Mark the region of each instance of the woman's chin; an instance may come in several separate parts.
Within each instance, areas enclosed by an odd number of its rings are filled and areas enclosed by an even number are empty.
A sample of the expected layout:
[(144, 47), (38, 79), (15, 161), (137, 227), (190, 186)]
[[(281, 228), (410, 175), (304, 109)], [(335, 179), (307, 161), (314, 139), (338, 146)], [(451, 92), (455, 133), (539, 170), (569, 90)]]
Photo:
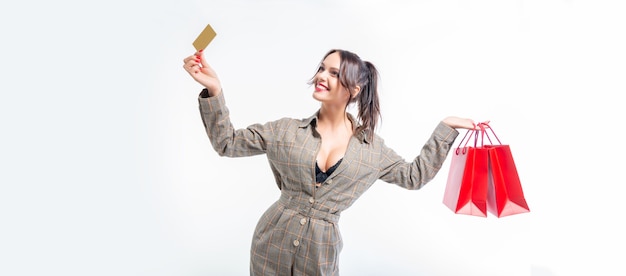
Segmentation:
[(322, 91), (315, 91), (314, 93), (313, 91), (312, 97), (317, 100), (319, 101), (323, 101), (326, 97), (325, 98), (326, 93)]

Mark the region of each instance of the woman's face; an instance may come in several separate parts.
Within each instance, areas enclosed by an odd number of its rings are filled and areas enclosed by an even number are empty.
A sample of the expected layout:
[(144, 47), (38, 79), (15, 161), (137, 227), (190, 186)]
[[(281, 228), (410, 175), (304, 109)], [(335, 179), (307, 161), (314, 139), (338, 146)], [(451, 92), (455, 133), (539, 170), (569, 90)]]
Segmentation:
[(342, 86), (338, 77), (341, 60), (339, 52), (334, 52), (325, 58), (319, 68), (314, 78), (314, 90), (313, 97), (319, 101), (326, 104), (346, 106), (350, 97), (347, 89), (343, 86)]

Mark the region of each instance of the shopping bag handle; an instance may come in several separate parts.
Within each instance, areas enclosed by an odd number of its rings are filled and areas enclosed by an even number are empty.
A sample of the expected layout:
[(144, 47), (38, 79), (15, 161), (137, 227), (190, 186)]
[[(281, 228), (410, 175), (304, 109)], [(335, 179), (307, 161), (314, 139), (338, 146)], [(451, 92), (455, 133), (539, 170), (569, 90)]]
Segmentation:
[(461, 147), (463, 148), (462, 153), (465, 154), (467, 150), (467, 146), (473, 135), (474, 141), (474, 148), (478, 148), (479, 132), (480, 134), (480, 147), (484, 146), (484, 139), (486, 136), (490, 144), (494, 144), (493, 143), (490, 136), (485, 129), (489, 129), (493, 135), (500, 145), (502, 144), (490, 125), (489, 126), (490, 121), (484, 121), (486, 122), (481, 122), (476, 125), (474, 129), (468, 129), (464, 136), (459, 143), (455, 151), (456, 156), (460, 153)]
[(501, 141), (500, 140), (495, 133), (493, 129), (489, 124), (489, 121), (484, 122), (478, 123), (478, 127), (480, 128), (481, 136), (481, 143), (483, 142), (485, 135), (491, 144), (493, 144), (493, 143), (489, 135), (486, 130), (487, 129), (489, 129), (499, 144), (502, 145)]
[[(471, 139), (471, 136), (474, 135), (474, 147), (477, 147), (478, 131), (474, 129), (469, 129), (465, 134), (461, 141), (459, 143), (455, 151), (455, 154), (458, 155), (462, 144), (463, 149), (462, 153), (465, 154), (467, 150), (467, 145)], [(462, 142), (466, 141), (465, 142), (465, 143)], [(466, 139), (467, 137), (467, 141)]]

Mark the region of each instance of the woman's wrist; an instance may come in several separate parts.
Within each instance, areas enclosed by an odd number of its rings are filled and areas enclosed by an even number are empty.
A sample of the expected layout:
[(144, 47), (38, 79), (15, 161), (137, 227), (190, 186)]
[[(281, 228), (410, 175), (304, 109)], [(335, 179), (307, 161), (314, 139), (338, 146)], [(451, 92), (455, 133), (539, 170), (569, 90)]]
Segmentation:
[(207, 97), (213, 97), (218, 95), (223, 92), (221, 87), (215, 87), (211, 88), (209, 87), (205, 87), (202, 91), (200, 95), (200, 96), (204, 98)]

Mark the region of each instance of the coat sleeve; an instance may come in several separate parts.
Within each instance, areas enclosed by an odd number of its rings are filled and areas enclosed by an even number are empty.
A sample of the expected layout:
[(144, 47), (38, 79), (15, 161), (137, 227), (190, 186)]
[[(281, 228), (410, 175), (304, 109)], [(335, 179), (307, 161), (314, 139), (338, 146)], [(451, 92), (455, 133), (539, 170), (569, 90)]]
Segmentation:
[(454, 141), (458, 135), (458, 131), (440, 122), (422, 148), (420, 154), (411, 162), (407, 162), (393, 150), (387, 146), (381, 141), (381, 149), (380, 172), (379, 179), (386, 182), (398, 185), (404, 188), (413, 190), (418, 189), (433, 179), (443, 164)]
[(205, 88), (200, 94), (198, 98), (201, 117), (207, 134), (215, 151), (221, 156), (234, 157), (240, 157), (256, 155), (266, 153), (267, 146), (274, 138), (274, 131), (279, 123), (279, 121), (262, 124), (254, 124), (242, 129), (235, 129), (231, 122), (228, 109), (225, 103), (224, 92), (212, 97), (208, 97), (208, 93)]

